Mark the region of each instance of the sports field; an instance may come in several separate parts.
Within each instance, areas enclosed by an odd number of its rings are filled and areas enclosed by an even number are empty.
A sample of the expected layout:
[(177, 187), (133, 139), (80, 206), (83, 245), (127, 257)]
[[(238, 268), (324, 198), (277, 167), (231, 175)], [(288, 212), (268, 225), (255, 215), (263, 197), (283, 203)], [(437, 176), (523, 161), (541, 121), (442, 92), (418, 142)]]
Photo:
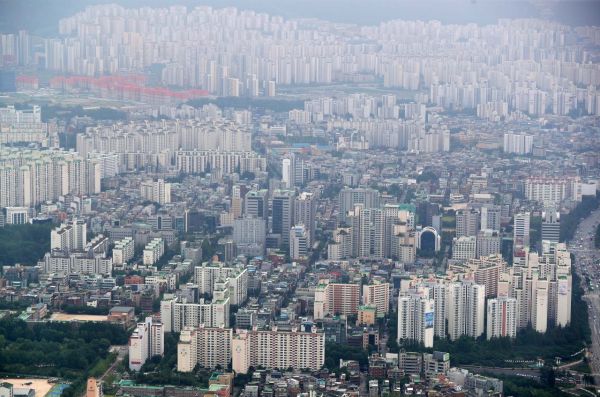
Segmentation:
[(107, 321), (107, 315), (93, 315), (77, 314), (57, 313), (53, 313), (50, 318), (50, 321), (55, 321), (70, 322), (74, 321), (87, 322), (102, 322)]

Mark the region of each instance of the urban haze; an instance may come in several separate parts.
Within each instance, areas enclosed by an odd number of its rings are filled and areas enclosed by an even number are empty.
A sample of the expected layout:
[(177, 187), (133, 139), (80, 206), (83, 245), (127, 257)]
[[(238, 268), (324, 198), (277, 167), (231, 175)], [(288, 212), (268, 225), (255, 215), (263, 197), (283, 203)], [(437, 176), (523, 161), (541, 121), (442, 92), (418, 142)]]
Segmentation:
[(595, 396), (600, 389), (600, 0), (114, 0), (0, 0), (0, 397), (355, 397), (428, 396), (432, 397)]

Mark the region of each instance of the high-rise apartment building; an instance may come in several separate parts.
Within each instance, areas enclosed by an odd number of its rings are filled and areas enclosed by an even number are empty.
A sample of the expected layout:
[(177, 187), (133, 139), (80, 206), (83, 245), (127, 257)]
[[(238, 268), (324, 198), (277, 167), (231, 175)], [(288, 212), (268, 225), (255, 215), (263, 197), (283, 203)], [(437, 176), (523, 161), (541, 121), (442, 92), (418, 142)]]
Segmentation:
[(309, 234), (306, 227), (302, 223), (294, 226), (290, 229), (289, 244), (289, 250), (290, 256), (292, 260), (305, 259), (307, 258), (310, 247), (309, 242), (310, 241)]
[(188, 303), (187, 300), (177, 298), (161, 301), (161, 320), (164, 325), (164, 332), (179, 332), (186, 327), (198, 327), (201, 323), (208, 327), (216, 328), (219, 327), (229, 327), (229, 320), (230, 302), (227, 291), (220, 290), (215, 293), (211, 303), (205, 303), (202, 299), (197, 303)]
[(435, 310), (435, 304), (434, 300), (429, 298), (424, 292), (417, 292), (415, 291), (406, 296), (399, 296), (398, 303), (398, 343), (400, 344), (404, 341), (409, 341), (421, 343), (426, 347), (433, 347)]
[(389, 311), (390, 283), (375, 283), (368, 285), (363, 285), (362, 292), (362, 301), (363, 305), (372, 306), (376, 307), (378, 315), (387, 314)]
[(59, 250), (64, 252), (79, 251), (83, 251), (87, 243), (87, 225), (85, 220), (81, 219), (74, 219), (66, 223), (65, 223), (51, 231), (51, 250)]
[(502, 297), (487, 300), (487, 328), (486, 326), (487, 339), (503, 337), (508, 337), (512, 338), (516, 337), (517, 327), (517, 301), (515, 298)]
[(247, 373), (249, 368), (261, 366), (267, 369), (282, 368), (289, 368), (300, 369), (307, 368), (313, 371), (319, 370), (323, 366), (325, 358), (325, 334), (313, 326), (309, 329), (304, 329), (306, 325), (302, 324), (302, 329), (293, 328), (289, 331), (279, 330), (273, 326), (270, 330), (237, 330), (233, 337), (232, 344), (232, 369), (237, 373)]
[(502, 239), (500, 235), (499, 231), (494, 230), (490, 229), (483, 229), (478, 232), (476, 240), (477, 240), (476, 256), (477, 258), (486, 257), (492, 255), (501, 254), (501, 247)]
[(315, 287), (314, 316), (315, 319), (321, 319), (328, 315), (356, 315), (360, 300), (360, 285), (354, 284), (331, 283), (325, 281)]
[(13, 105), (0, 108), (0, 145), (16, 143), (36, 143), (43, 147), (54, 147), (58, 146), (58, 137), (56, 132), (56, 128), (53, 128), (46, 123), (42, 122), (40, 106), (35, 105), (30, 109), (17, 110)]
[(49, 201), (57, 200), (61, 196), (72, 195), (77, 196), (100, 193), (101, 170), (100, 165), (96, 160), (82, 158), (78, 153), (56, 150), (37, 150), (18, 148), (8, 148), (0, 147), (0, 208), (7, 207), (31, 207)]
[(116, 242), (113, 248), (112, 255), (113, 253), (113, 264), (117, 265), (121, 265), (125, 264), (130, 261), (134, 257), (135, 249), (135, 245), (134, 241), (131, 237), (127, 237), (123, 239)]
[(353, 253), (352, 238), (352, 228), (337, 228), (333, 233), (333, 242), (328, 244), (328, 260), (339, 260), (348, 258), (352, 257)]
[(145, 181), (141, 182), (140, 187), (140, 194), (143, 199), (159, 203), (160, 204), (166, 204), (171, 202), (171, 184), (164, 181), (164, 179), (159, 179), (155, 181)]
[(525, 180), (525, 197), (529, 200), (536, 201), (546, 206), (550, 206), (559, 207), (563, 200), (581, 201), (582, 196), (581, 189), (581, 182), (579, 177), (530, 177)]
[(380, 193), (376, 190), (368, 188), (345, 188), (340, 191), (338, 199), (339, 209), (339, 221), (342, 222), (346, 221), (347, 212), (353, 210), (357, 204), (362, 204), (364, 209), (373, 208), (380, 208)]
[(206, 262), (201, 265), (194, 268), (194, 282), (198, 287), (198, 293), (213, 296), (214, 292), (222, 286), (219, 282), (228, 281), (227, 285), (229, 290), (228, 296), (231, 304), (239, 306), (245, 303), (247, 299), (248, 281), (248, 272), (246, 268), (242, 266), (227, 266), (223, 263), (217, 262)]
[(571, 317), (572, 279), (570, 254), (567, 250), (565, 244), (543, 241), (543, 250), (541, 255), (531, 252), (527, 253), (525, 264), (506, 268), (501, 276), (502, 280), (500, 284), (504, 294), (517, 300), (517, 329), (522, 329), (529, 326), (541, 333), (546, 332), (549, 326), (565, 326), (570, 323)]
[(475, 236), (479, 230), (480, 226), (479, 222), (480, 222), (481, 215), (477, 211), (473, 209), (467, 209), (463, 210), (459, 210), (456, 214), (456, 237), (458, 238), (464, 236)]
[(165, 246), (164, 240), (161, 238), (154, 238), (144, 247), (143, 254), (143, 263), (146, 265), (153, 265), (157, 263), (164, 254)]
[(164, 335), (163, 326), (161, 322), (151, 317), (147, 317), (144, 322), (138, 324), (129, 339), (129, 368), (133, 371), (139, 371), (145, 362), (150, 358), (157, 355), (162, 356), (164, 353)]
[(506, 153), (510, 153), (522, 155), (528, 154), (532, 152), (533, 144), (533, 136), (523, 134), (505, 133), (503, 143), (503, 151)]
[(179, 341), (177, 347), (177, 371), (182, 372), (192, 372), (197, 365), (210, 369), (214, 369), (218, 366), (221, 368), (227, 368), (231, 360), (231, 344), (233, 332), (232, 328), (225, 328), (221, 327), (217, 328), (207, 327), (201, 324), (197, 327), (186, 327), (181, 331)]
[(471, 281), (449, 283), (448, 290), (448, 298), (447, 302), (448, 306), (447, 312), (448, 320), (448, 333), (451, 340), (455, 340), (465, 335), (476, 338), (483, 334), (485, 326), (484, 322), (485, 310), (485, 286)]

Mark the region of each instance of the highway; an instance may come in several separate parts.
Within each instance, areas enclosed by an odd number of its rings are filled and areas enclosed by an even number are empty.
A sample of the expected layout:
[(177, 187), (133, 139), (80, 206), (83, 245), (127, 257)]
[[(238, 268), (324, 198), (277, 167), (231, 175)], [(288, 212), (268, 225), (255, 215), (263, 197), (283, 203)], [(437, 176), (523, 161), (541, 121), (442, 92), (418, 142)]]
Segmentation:
[[(581, 221), (572, 241), (568, 243), (569, 250), (575, 255), (575, 271), (581, 276), (582, 284), (585, 292), (584, 299), (588, 304), (589, 322), (592, 335), (592, 345), (590, 349), (590, 353), (589, 361), (594, 377), (595, 384), (600, 386), (600, 297), (599, 293), (600, 279), (600, 251), (594, 247), (594, 238), (597, 225), (600, 223), (600, 210), (596, 210), (587, 217)], [(586, 283), (585, 279), (586, 277), (590, 279), (590, 284)], [(590, 289), (590, 285), (595, 286)]]

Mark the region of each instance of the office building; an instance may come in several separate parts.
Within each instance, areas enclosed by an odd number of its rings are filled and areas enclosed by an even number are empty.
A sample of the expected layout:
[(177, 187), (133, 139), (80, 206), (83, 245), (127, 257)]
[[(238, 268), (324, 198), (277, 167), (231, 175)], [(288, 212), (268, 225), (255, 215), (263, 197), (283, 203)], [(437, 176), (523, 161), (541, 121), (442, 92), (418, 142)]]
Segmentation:
[(235, 219), (233, 222), (233, 239), (240, 253), (249, 254), (256, 252), (256, 255), (261, 255), (264, 253), (266, 237), (266, 224), (265, 219), (249, 215), (244, 216), (246, 217)]
[(6, 224), (13, 225), (20, 225), (24, 224), (29, 223), (29, 207), (5, 207), (3, 213), (4, 219)]
[(516, 247), (529, 247), (530, 243), (530, 219), (531, 215), (528, 211), (523, 213), (518, 213), (514, 215), (513, 232), (513, 245), (516, 249)]
[(284, 188), (288, 189), (293, 187), (292, 174), (292, 168), (291, 159), (289, 158), (284, 158), (282, 161), (282, 181)]
[(542, 213), (542, 224), (541, 237), (542, 241), (546, 240), (547, 241), (558, 243), (560, 240), (560, 213), (555, 210), (551, 208), (552, 209), (548, 209)]
[(244, 198), (244, 215), (257, 218), (262, 219), (266, 221), (268, 217), (268, 191), (265, 189), (261, 190), (252, 190), (247, 192)]
[(476, 258), (477, 254), (477, 237), (473, 236), (462, 236), (457, 238), (453, 238), (452, 247), (452, 259), (457, 260), (467, 260), (472, 258)]
[(289, 247), (290, 231), (294, 218), (294, 192), (290, 190), (275, 190), (271, 202), (271, 232), (276, 235), (280, 236), (282, 245), (285, 247)]
[(289, 253), (292, 260), (305, 259), (307, 258), (310, 247), (309, 243), (310, 239), (308, 230), (303, 224), (299, 224), (290, 228), (289, 241)]
[(528, 200), (535, 201), (545, 206), (549, 206), (559, 207), (564, 200), (581, 201), (582, 197), (581, 190), (581, 182), (579, 177), (530, 177), (525, 180), (525, 196)]
[(315, 218), (316, 214), (316, 208), (317, 202), (314, 193), (302, 192), (299, 196), (295, 198), (294, 205), (294, 224), (297, 225), (302, 224), (306, 227), (308, 235), (308, 244), (311, 248), (315, 240), (315, 232), (316, 222)]
[(481, 211), (480, 230), (491, 230), (500, 231), (501, 227), (501, 207), (497, 205), (488, 205), (481, 206), (480, 213)]

